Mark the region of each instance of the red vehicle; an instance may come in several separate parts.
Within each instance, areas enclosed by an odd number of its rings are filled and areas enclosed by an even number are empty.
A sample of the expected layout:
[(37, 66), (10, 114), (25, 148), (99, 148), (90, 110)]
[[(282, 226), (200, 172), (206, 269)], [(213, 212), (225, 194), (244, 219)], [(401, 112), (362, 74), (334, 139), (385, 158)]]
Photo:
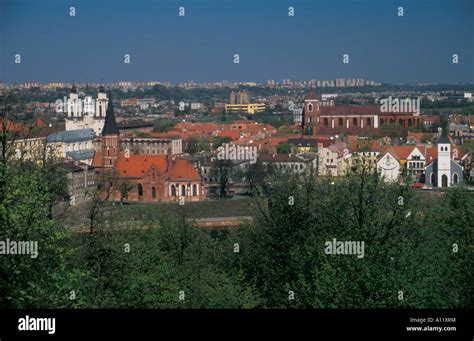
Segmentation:
[(424, 184), (422, 183), (413, 183), (411, 186), (411, 188), (423, 188), (424, 186)]

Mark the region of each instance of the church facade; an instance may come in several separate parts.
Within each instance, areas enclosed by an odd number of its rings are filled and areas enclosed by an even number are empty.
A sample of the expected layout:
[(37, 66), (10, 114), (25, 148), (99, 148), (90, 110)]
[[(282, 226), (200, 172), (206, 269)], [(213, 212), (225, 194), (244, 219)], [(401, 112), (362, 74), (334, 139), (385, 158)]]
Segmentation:
[(348, 133), (361, 136), (369, 136), (378, 132), (381, 126), (388, 123), (396, 123), (407, 129), (411, 127), (418, 126), (422, 124), (420, 113), (414, 110), (412, 112), (391, 111), (383, 110), (383, 106), (372, 105), (366, 106), (323, 106), (313, 91), (305, 96), (303, 107), (303, 112), (302, 127), (304, 133), (315, 136), (326, 135), (339, 135), (347, 132)]
[[(188, 160), (180, 159), (172, 155), (151, 155), (133, 154), (128, 150), (122, 151), (120, 147), (119, 130), (116, 123), (112, 100), (109, 92), (109, 101), (106, 112), (104, 125), (101, 134), (101, 146), (94, 156), (92, 165), (96, 170), (96, 177), (109, 194), (108, 199), (114, 201), (124, 200), (128, 201), (149, 202), (168, 201), (189, 202), (205, 200), (206, 195), (204, 186), (198, 172)], [(113, 184), (110, 180), (112, 174), (116, 175), (122, 183), (126, 183), (128, 188), (124, 191)]]
[(93, 99), (89, 96), (81, 100), (74, 84), (71, 89), (67, 103), (67, 114), (65, 119), (66, 131), (72, 130), (89, 129), (93, 129), (96, 136), (100, 136), (105, 122), (106, 111), (108, 103), (107, 95), (103, 86), (100, 86), (97, 95), (97, 99)]
[(426, 167), (426, 184), (436, 187), (450, 187), (463, 182), (463, 167), (451, 159), (451, 143), (445, 129), (443, 131), (437, 143), (438, 154), (437, 158)]

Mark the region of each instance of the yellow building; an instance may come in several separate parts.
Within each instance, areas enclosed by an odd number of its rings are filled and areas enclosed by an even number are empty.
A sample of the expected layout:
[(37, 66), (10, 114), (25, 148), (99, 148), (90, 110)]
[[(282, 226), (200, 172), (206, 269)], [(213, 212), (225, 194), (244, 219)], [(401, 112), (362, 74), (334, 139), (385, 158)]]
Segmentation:
[(253, 114), (266, 111), (265, 110), (265, 104), (263, 103), (250, 103), (246, 104), (226, 104), (225, 107), (226, 112), (233, 113), (241, 113), (241, 112), (249, 114)]

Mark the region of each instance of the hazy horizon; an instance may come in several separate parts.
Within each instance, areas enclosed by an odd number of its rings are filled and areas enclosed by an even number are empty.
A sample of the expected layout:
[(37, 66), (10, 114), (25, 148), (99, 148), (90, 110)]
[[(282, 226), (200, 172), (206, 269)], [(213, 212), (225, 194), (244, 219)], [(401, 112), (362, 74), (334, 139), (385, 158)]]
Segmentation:
[[(382, 83), (397, 84), (429, 83), (434, 84), (474, 83), (474, 24), (471, 19), (474, 12), (474, 0), (426, 0), (410, 1), (330, 0), (258, 1), (207, 0), (159, 1), (106, 1), (77, 0), (67, 4), (58, 0), (39, 2), (28, 0), (0, 0), (1, 64), (0, 79), (10, 84), (28, 81), (46, 82), (109, 83), (120, 81), (168, 81), (175, 83), (192, 80), (198, 83), (223, 81), (263, 83), (270, 79), (280, 82), (284, 79), (297, 80), (333, 80), (337, 78), (362, 78)], [(398, 6), (403, 6), (404, 17), (397, 16)], [(349, 64), (344, 64), (342, 60), (345, 53), (349, 54)], [(15, 64), (15, 54), (21, 54), (21, 64)], [(124, 54), (130, 54), (130, 64), (124, 64)], [(177, 15), (181, 5), (185, 10), (184, 18)], [(295, 16), (290, 17), (287, 10), (291, 5), (294, 9)], [(452, 63), (452, 54), (458, 54), (458, 64)], [(75, 6), (75, 16), (70, 16), (70, 6)], [(239, 64), (234, 64), (234, 54), (239, 54)]]

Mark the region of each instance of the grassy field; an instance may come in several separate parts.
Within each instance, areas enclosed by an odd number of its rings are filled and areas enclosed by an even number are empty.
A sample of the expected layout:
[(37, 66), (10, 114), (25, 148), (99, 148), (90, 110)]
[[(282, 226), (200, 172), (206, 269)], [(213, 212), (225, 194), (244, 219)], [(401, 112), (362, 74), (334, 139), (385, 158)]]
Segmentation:
[[(118, 222), (127, 224), (130, 222), (143, 222), (152, 223), (165, 214), (175, 214), (186, 217), (188, 219), (211, 218), (253, 216), (252, 211), (250, 209), (250, 199), (245, 197), (234, 197), (234, 198), (215, 200), (209, 200), (201, 202), (187, 203), (181, 207), (178, 203), (161, 203), (153, 204), (137, 203), (120, 205), (118, 204), (107, 203), (103, 210), (104, 214), (102, 219), (106, 222)], [(64, 225), (71, 228), (84, 228), (89, 225), (89, 221), (87, 217), (87, 205), (70, 207), (61, 215), (61, 219)]]

